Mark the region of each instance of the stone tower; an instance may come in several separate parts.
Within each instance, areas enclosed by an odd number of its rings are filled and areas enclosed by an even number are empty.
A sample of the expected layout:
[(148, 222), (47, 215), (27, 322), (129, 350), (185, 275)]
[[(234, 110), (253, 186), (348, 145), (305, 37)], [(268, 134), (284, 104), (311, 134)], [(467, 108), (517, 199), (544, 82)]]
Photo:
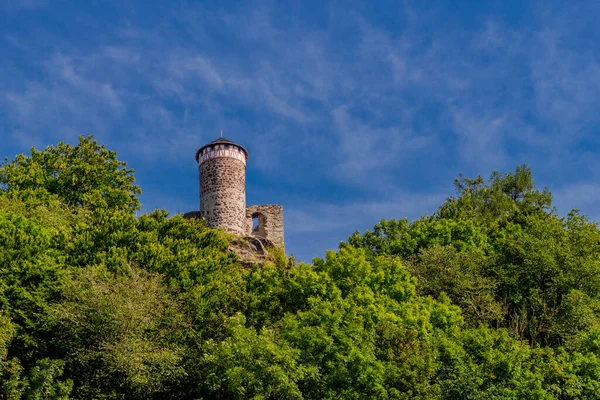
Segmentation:
[(263, 249), (265, 245), (284, 246), (283, 207), (275, 204), (267, 205), (258, 205), (246, 207), (246, 193), (245, 189), (246, 167), (248, 153), (245, 148), (224, 138), (220, 138), (201, 147), (196, 153), (195, 157), (199, 167), (200, 193), (200, 211), (187, 212), (183, 217), (190, 218), (205, 218), (208, 227), (215, 228), (222, 228), (235, 235), (249, 237), (255, 241)]
[(200, 216), (205, 218), (209, 227), (220, 227), (231, 233), (238, 235), (247, 235), (245, 178), (246, 174), (246, 163), (248, 156), (247, 149), (224, 138), (220, 138), (200, 148), (196, 153), (195, 158), (199, 165), (200, 193)]

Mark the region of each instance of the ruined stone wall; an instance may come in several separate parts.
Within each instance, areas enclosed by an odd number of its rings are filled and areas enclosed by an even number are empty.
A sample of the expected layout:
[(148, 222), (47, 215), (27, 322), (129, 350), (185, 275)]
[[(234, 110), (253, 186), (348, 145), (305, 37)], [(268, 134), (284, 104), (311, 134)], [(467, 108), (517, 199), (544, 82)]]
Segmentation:
[[(246, 234), (248, 235), (267, 239), (277, 245), (284, 246), (283, 206), (279, 205), (261, 205), (257, 206), (251, 206), (246, 209)], [(258, 218), (258, 226), (253, 230), (253, 218)]]
[[(238, 236), (249, 236), (262, 246), (270, 243), (283, 247), (284, 243), (283, 216), (283, 207), (279, 205), (265, 205), (246, 207), (245, 181), (246, 165), (248, 153), (244, 148), (224, 138), (220, 138), (199, 149), (196, 153), (196, 159), (199, 164), (200, 188), (200, 211), (186, 213), (185, 218), (205, 218), (208, 227), (213, 228), (219, 227)], [(257, 218), (258, 224), (254, 230), (253, 226), (253, 218)]]
[(232, 157), (222, 156), (202, 160), (199, 166), (200, 184), (200, 215), (206, 219), (208, 227), (222, 227), (227, 231), (237, 235), (245, 235), (247, 231), (246, 220), (246, 203), (245, 182), (246, 168), (245, 161)]

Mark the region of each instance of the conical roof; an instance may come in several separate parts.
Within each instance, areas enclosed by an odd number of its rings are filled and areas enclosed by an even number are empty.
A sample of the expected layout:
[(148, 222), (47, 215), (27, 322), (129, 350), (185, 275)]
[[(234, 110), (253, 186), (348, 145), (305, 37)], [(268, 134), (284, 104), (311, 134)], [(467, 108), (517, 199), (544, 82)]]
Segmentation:
[(239, 148), (245, 153), (247, 159), (248, 157), (248, 151), (242, 146), (225, 138), (221, 137), (203, 146), (196, 152), (195, 157), (195, 158), (198, 163), (199, 158), (199, 154), (207, 147), (219, 144), (233, 145)]

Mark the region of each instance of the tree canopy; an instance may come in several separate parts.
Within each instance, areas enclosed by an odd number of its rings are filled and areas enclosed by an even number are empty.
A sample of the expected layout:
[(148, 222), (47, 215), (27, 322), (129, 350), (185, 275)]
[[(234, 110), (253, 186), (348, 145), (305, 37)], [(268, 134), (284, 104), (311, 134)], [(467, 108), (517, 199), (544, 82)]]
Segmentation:
[(480, 177), (469, 179), (462, 176), (455, 181), (457, 195), (446, 200), (434, 215), (424, 217), (411, 223), (406, 220), (385, 220), (363, 234), (356, 233), (348, 240), (353, 246), (365, 249), (370, 258), (382, 255), (400, 257), (417, 280), (420, 294), (438, 297), (444, 293), (460, 306), (469, 326), (505, 327), (516, 336), (535, 344), (554, 347), (562, 345), (575, 346), (581, 335), (600, 323), (597, 317), (600, 304), (600, 232), (597, 225), (574, 209), (565, 217), (558, 216), (553, 206), (550, 190), (536, 190), (529, 167), (519, 166), (515, 172), (504, 174), (494, 172), (487, 183)]
[(405, 219), (384, 220), (365, 233), (356, 232), (337, 249), (306, 265), (275, 251), (271, 260), (246, 268), (228, 248), (234, 237), (220, 230), (207, 228), (202, 220), (188, 219), (159, 210), (136, 217), (134, 211), (139, 205), (133, 172), (91, 137), (81, 137), (76, 147), (62, 143), (3, 163), (0, 172), (0, 399), (484, 399), (595, 399), (600, 397), (600, 233), (596, 225), (575, 210), (563, 217), (556, 214), (549, 191), (536, 189), (529, 169), (524, 165), (507, 174), (493, 173), (488, 181), (458, 177), (456, 195), (447, 199), (434, 214), (411, 222)]
[(30, 156), (20, 154), (10, 161), (6, 159), (0, 166), (0, 189), (6, 194), (30, 202), (45, 204), (53, 199), (57, 199), (69, 206), (78, 207), (115, 209), (120, 208), (139, 209), (139, 201), (136, 195), (142, 192), (134, 183), (133, 170), (126, 168), (127, 163), (117, 160), (115, 151), (108, 150), (90, 136), (81, 135), (78, 144), (74, 146), (61, 142), (56, 146), (49, 146), (40, 151), (32, 147)]

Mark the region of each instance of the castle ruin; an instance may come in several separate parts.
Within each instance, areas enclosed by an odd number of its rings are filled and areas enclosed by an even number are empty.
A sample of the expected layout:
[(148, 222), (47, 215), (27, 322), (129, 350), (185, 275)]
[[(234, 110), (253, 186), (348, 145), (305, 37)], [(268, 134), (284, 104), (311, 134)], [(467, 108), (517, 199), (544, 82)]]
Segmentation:
[(186, 218), (200, 217), (205, 219), (208, 227), (215, 228), (221, 228), (238, 236), (248, 236), (259, 240), (264, 243), (283, 247), (284, 243), (283, 220), (283, 207), (279, 205), (258, 205), (246, 207), (246, 165), (248, 158), (248, 151), (243, 147), (224, 138), (220, 138), (201, 147), (196, 153), (195, 158), (199, 166), (200, 196), (200, 211), (185, 213)]

